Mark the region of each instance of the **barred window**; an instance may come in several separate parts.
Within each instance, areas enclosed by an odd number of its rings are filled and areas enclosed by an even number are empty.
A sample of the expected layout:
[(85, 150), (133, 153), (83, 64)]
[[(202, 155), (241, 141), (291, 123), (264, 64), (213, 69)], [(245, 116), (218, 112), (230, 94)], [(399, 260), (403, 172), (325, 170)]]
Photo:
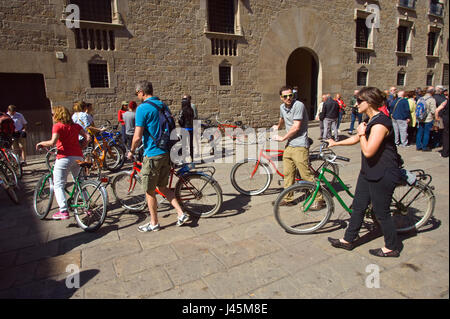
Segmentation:
[(356, 21), (356, 47), (368, 48), (369, 32), (369, 30), (366, 25), (365, 19), (359, 18)]
[(406, 52), (406, 50), (408, 39), (409, 28), (405, 26), (399, 26), (398, 29), (398, 34), (397, 51), (400, 52)]
[(70, 4), (76, 4), (80, 9), (80, 20), (101, 22), (112, 23), (112, 13), (111, 0), (69, 0)]
[(428, 40), (427, 55), (432, 56), (436, 55), (438, 53), (434, 52), (436, 51), (436, 46), (438, 38), (438, 36), (437, 32), (429, 32), (428, 36)]
[(89, 76), (90, 80), (91, 88), (108, 88), (109, 86), (108, 74), (107, 65), (106, 63), (90, 63), (88, 64), (89, 70)]
[(230, 86), (231, 84), (231, 66), (219, 66), (219, 79), (220, 85), (225, 86)]
[(360, 86), (367, 86), (367, 79), (368, 71), (365, 67), (362, 67), (358, 70), (357, 75), (357, 85)]
[(215, 32), (228, 33), (234, 34), (235, 15), (234, 14), (235, 10), (234, 5), (234, 0), (209, 0), (208, 3), (208, 11), (209, 31)]
[(426, 84), (427, 86), (431, 86), (433, 85), (433, 81), (434, 75), (433, 73), (429, 73), (428, 75), (427, 73)]
[(449, 85), (449, 64), (443, 64), (443, 70), (442, 81), (442, 85), (447, 86)]
[(397, 86), (405, 86), (405, 84), (406, 72), (404, 70), (400, 70), (397, 74)]

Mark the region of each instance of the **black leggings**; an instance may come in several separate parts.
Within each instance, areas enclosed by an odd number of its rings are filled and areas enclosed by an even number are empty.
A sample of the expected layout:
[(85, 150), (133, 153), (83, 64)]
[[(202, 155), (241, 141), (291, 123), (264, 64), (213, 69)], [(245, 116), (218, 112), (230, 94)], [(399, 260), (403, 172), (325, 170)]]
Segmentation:
[(349, 224), (344, 236), (344, 241), (353, 242), (356, 237), (362, 225), (366, 210), (369, 204), (372, 203), (373, 211), (377, 220), (380, 224), (385, 240), (385, 246), (387, 249), (394, 250), (399, 248), (397, 234), (395, 225), (389, 213), (389, 209), (394, 189), (399, 180), (397, 175), (387, 171), (384, 177), (377, 181), (369, 181), (364, 176), (359, 175), (352, 207), (352, 212)]

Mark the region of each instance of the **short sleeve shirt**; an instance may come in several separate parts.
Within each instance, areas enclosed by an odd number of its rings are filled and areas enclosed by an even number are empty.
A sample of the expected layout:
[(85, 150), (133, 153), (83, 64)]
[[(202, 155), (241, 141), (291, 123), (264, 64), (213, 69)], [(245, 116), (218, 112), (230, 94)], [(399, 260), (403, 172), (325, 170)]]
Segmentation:
[(81, 148), (78, 139), (79, 132), (84, 129), (80, 125), (76, 124), (71, 124), (55, 123), (52, 128), (52, 133), (59, 133), (59, 138), (56, 144), (57, 149), (58, 153), (56, 158), (58, 159), (70, 156), (83, 156)]
[(126, 135), (133, 135), (135, 130), (135, 117), (136, 113), (134, 112), (128, 111), (123, 114), (123, 118), (125, 125), (125, 131)]
[(16, 111), (14, 115), (10, 115), (9, 112), (7, 113), (13, 120), (15, 125), (15, 129), (18, 131), (22, 131), (27, 122), (22, 114), (17, 112)]
[(284, 119), (286, 131), (289, 131), (293, 124), (295, 120), (301, 121), (300, 130), (293, 137), (289, 139), (287, 146), (296, 147), (309, 147), (308, 136), (307, 132), (308, 130), (308, 116), (305, 105), (301, 102), (297, 100), (291, 107), (292, 108), (287, 108), (284, 103), (280, 107), (280, 117)]
[(146, 102), (150, 101), (158, 106), (156, 107), (167, 107), (156, 97), (151, 97), (138, 106), (136, 112), (135, 123), (137, 127), (144, 127), (143, 137), (144, 151), (144, 156), (151, 157), (159, 155), (166, 153), (167, 152), (157, 147), (152, 137), (150, 137), (150, 133), (155, 139), (159, 136), (160, 129), (159, 116), (159, 112), (157, 108)]
[(74, 123), (78, 124), (84, 128), (86, 130), (92, 123), (92, 117), (90, 117), (90, 115), (84, 112), (77, 112), (72, 115), (72, 119)]

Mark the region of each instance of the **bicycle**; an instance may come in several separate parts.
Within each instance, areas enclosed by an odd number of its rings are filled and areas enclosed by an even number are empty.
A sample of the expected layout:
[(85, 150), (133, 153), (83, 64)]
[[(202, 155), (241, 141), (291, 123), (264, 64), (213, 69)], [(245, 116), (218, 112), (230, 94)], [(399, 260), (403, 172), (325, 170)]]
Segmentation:
[[(330, 182), (324, 176), (325, 172), (334, 175), (337, 179), (340, 185), (351, 198), (354, 198), (354, 194), (350, 192), (348, 187), (344, 184), (337, 174), (323, 167), (317, 180), (315, 183), (307, 182), (303, 181), (295, 184), (281, 192), (274, 203), (274, 214), (279, 225), (289, 233), (298, 234), (306, 234), (315, 232), (324, 226), (329, 220), (334, 211), (334, 202), (332, 196), (335, 196), (341, 206), (350, 214), (352, 213), (351, 205), (347, 206)], [(426, 224), (433, 214), (435, 203), (435, 197), (433, 193), (434, 187), (430, 185), (432, 178), (421, 169), (409, 171), (416, 174), (416, 182), (409, 184), (405, 182), (395, 187), (390, 209), (398, 233), (405, 233), (413, 230), (417, 230)], [(325, 205), (322, 209), (313, 211), (309, 209), (319, 192), (323, 195)], [(279, 205), (288, 193), (293, 195), (295, 205), (288, 207)], [(329, 155), (322, 155), (326, 161), (333, 162), (337, 159), (348, 161), (349, 159), (343, 157), (327, 154)], [(377, 224), (371, 205), (365, 212), (366, 217)]]
[[(284, 174), (279, 171), (274, 161), (281, 161), (283, 156), (284, 150), (274, 150), (263, 148), (259, 151), (258, 158), (247, 158), (234, 164), (231, 170), (230, 175), (231, 183), (236, 190), (243, 195), (252, 196), (261, 194), (269, 188), (273, 178), (273, 174), (269, 165), (270, 164), (276, 174), (282, 178), (284, 178)], [(313, 176), (317, 179), (323, 166), (329, 168), (338, 176), (339, 169), (337, 164), (325, 161), (321, 158), (317, 152), (311, 152), (309, 155), (309, 169)], [(296, 181), (300, 181), (301, 178), (298, 171), (296, 171)], [(327, 154), (334, 154), (333, 150), (327, 150)], [(334, 178), (332, 183), (337, 182)]]
[(4, 157), (16, 174), (17, 178), (21, 179), (23, 175), (23, 170), (22, 165), (21, 165), (19, 156), (13, 151), (9, 147), (8, 143), (4, 142), (3, 142), (1, 143), (0, 144), (0, 151), (4, 156)]
[[(0, 185), (5, 191), (12, 202), (18, 205), (19, 203), (19, 199), (16, 192), (18, 183), (16, 174), (9, 164), (6, 161), (3, 155), (0, 158)], [(4, 154), (1, 151), (0, 154)]]
[[(184, 211), (191, 215), (199, 217), (210, 217), (217, 213), (220, 209), (223, 201), (222, 189), (216, 180), (212, 177), (215, 172), (214, 167), (203, 167), (199, 170), (194, 171), (195, 165), (191, 163), (189, 164), (183, 164), (178, 169), (173, 164), (170, 171), (169, 185), (168, 188), (173, 190), (176, 198)], [(115, 176), (111, 184), (115, 198), (124, 208), (133, 211), (142, 211), (147, 205), (145, 194), (141, 186), (141, 178), (139, 174), (142, 167), (142, 163), (134, 160), (132, 170), (121, 172)], [(166, 198), (157, 188), (156, 193)], [(173, 188), (174, 179), (175, 175), (178, 179)]]
[[(71, 192), (65, 189), (66, 194), (68, 194), (67, 202), (70, 212), (72, 209), (77, 223), (85, 232), (93, 232), (99, 229), (104, 222), (107, 214), (108, 195), (106, 189), (101, 182), (96, 180), (86, 179), (83, 174), (85, 168), (90, 168), (92, 163), (77, 161), (81, 168), (78, 174), (75, 178)], [(33, 195), (33, 204), (34, 210), (39, 219), (44, 220), (51, 208), (53, 201), (54, 194), (53, 173), (53, 169), (47, 174), (42, 176), (36, 184)]]
[(87, 162), (93, 162), (93, 169), (101, 169), (104, 167), (108, 170), (112, 172), (116, 172), (121, 169), (125, 161), (125, 154), (123, 148), (108, 141), (108, 133), (103, 132), (96, 134), (92, 130), (88, 128), (88, 132), (90, 133), (93, 138), (92, 146), (88, 146), (83, 152), (84, 157)]

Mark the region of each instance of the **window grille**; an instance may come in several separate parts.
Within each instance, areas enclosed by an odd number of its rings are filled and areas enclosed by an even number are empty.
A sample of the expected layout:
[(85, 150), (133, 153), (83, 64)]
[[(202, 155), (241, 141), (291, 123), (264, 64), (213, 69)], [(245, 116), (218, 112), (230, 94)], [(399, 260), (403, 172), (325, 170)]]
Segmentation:
[(357, 64), (370, 64), (370, 53), (368, 52), (357, 52)]
[(397, 59), (397, 66), (407, 66), (408, 61), (408, 57), (404, 56), (398, 56)]
[(401, 71), (399, 73), (398, 71), (397, 78), (397, 86), (405, 86), (405, 81), (406, 73)]
[(211, 43), (212, 55), (234, 56), (237, 56), (237, 40), (235, 39), (227, 39), (211, 38)]
[(360, 86), (367, 86), (367, 78), (368, 72), (366, 68), (358, 70), (357, 77), (357, 85)]
[(429, 32), (428, 37), (427, 55), (432, 56), (436, 55), (435, 54), (435, 50), (438, 38), (438, 34), (435, 32)]
[(443, 67), (442, 84), (442, 85), (447, 86), (449, 85), (449, 64), (444, 64)]
[(433, 73), (429, 73), (431, 74), (427, 74), (426, 83), (427, 86), (432, 86), (433, 84), (433, 77), (434, 77)]
[(230, 86), (231, 84), (231, 66), (219, 66), (219, 79), (220, 85), (225, 86)]
[(234, 4), (234, 0), (209, 0), (208, 3), (208, 7), (209, 31), (215, 32), (228, 33), (234, 34), (234, 26), (235, 20), (234, 11), (235, 13)]
[(365, 19), (358, 18), (356, 21), (356, 47), (368, 48), (369, 32), (369, 30), (366, 25)]
[(89, 73), (90, 83), (92, 88), (108, 88), (109, 86), (108, 74), (107, 65), (106, 63), (96, 64), (98, 63), (89, 63), (88, 65), (89, 69)]
[(400, 52), (406, 52), (406, 48), (408, 40), (408, 32), (409, 28), (405, 26), (399, 26), (398, 29), (398, 34), (397, 51)]
[(109, 30), (89, 29), (83, 28), (77, 29), (73, 29), (75, 40), (75, 45), (77, 49), (105, 50), (115, 50), (115, 36), (113, 30)]

